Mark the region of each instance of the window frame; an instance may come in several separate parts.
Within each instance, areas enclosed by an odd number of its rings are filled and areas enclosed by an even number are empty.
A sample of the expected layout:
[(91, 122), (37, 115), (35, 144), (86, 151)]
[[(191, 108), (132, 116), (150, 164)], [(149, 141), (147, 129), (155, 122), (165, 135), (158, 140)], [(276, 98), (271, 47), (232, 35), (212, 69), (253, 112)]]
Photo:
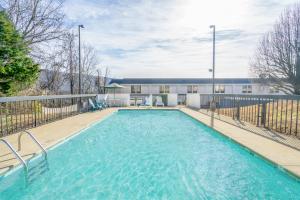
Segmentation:
[(215, 93), (218, 94), (224, 94), (225, 92), (225, 85), (224, 85), (218, 84), (220, 85), (215, 85)]
[(159, 85), (159, 93), (162, 94), (166, 94), (170, 93), (170, 85)]
[(131, 85), (131, 93), (134, 94), (140, 94), (141, 92), (141, 85)]
[(251, 94), (252, 93), (252, 89), (253, 89), (252, 85), (243, 85), (242, 88), (242, 93), (245, 94)]
[[(194, 94), (198, 93), (198, 85), (193, 85), (192, 87), (192, 91)], [(195, 88), (196, 88), (196, 89), (195, 90)]]
[(198, 93), (198, 85), (188, 85), (187, 88), (187, 93), (191, 94), (195, 93), (194, 94)]
[(193, 93), (193, 86), (192, 85), (188, 85), (187, 88), (187, 93)]

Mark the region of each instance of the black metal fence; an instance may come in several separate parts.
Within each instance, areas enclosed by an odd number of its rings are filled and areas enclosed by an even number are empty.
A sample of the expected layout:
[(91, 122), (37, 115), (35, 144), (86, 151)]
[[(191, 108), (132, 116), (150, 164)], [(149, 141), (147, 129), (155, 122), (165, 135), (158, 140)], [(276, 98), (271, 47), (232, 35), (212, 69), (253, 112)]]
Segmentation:
[(93, 99), (97, 96), (94, 93), (89, 95), (66, 95), (44, 96), (35, 96), (13, 97), (6, 97), (0, 98), (0, 137), (2, 137), (26, 129), (38, 126), (43, 124), (61, 119), (78, 114), (79, 113), (86, 112), (89, 110), (88, 101), (89, 98)]
[(263, 127), (270, 130), (289, 135), (293, 135), (300, 138), (300, 96), (294, 95), (241, 95), (219, 94), (200, 94), (200, 105), (201, 109), (209, 109), (213, 98), (216, 104), (216, 109), (215, 111), (217, 114), (231, 117), (236, 120), (247, 122), (259, 127)]

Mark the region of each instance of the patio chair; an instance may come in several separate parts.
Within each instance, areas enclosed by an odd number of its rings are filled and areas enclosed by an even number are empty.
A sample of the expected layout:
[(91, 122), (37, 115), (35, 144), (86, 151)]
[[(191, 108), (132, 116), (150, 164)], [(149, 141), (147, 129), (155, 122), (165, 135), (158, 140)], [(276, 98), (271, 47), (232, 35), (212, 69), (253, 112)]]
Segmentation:
[(96, 106), (93, 101), (93, 100), (89, 98), (89, 100), (88, 98), (89, 104), (90, 106), (92, 111), (98, 110), (103, 108), (102, 107), (98, 105)]
[(150, 98), (149, 97), (145, 97), (144, 102), (140, 105), (143, 106), (151, 106)]
[(143, 104), (144, 103), (142, 98), (137, 98), (136, 101), (136, 106), (142, 106)]
[(102, 99), (100, 95), (98, 95), (96, 96), (96, 100), (95, 101), (97, 106), (102, 108), (103, 109), (108, 107), (107, 98), (108, 98), (108, 94), (107, 95), (106, 93)]
[(161, 96), (157, 96), (156, 98), (156, 102), (155, 105), (158, 106), (164, 106), (164, 102), (163, 104), (162, 97)]
[(134, 98), (130, 98), (130, 106), (136, 106), (136, 99)]

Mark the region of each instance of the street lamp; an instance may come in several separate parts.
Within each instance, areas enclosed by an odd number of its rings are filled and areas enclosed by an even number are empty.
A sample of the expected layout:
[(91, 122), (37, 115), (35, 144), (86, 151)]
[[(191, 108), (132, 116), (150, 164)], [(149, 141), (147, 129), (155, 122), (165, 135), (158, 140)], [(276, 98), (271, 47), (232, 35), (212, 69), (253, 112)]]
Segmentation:
[(213, 61), (212, 76), (212, 83), (213, 81), (212, 85), (213, 83), (212, 88), (212, 92), (214, 95), (215, 91), (215, 25), (211, 25), (210, 28), (213, 29)]
[(80, 32), (81, 28), (85, 28), (84, 27), (83, 25), (78, 25), (79, 41), (79, 53), (78, 51), (79, 55), (79, 92), (77, 93), (81, 94), (82, 93), (81, 86), (81, 37)]
[(211, 25), (210, 28), (213, 29), (213, 66), (212, 66), (213, 68), (209, 70), (211, 72), (212, 70), (212, 85), (213, 83), (212, 88), (212, 100), (210, 105), (211, 113), (211, 127), (214, 127), (214, 113), (216, 108), (215, 95), (214, 97), (215, 91), (215, 25)]

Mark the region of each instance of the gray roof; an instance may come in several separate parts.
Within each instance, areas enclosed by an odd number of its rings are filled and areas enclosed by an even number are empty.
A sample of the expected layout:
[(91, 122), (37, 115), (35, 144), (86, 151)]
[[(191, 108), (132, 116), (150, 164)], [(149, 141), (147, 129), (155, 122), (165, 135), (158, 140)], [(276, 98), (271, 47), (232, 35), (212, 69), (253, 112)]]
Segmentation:
[[(111, 79), (110, 83), (127, 84), (208, 84), (212, 83), (212, 79), (210, 78), (126, 78), (122, 79)], [(252, 78), (216, 78), (215, 81), (216, 84), (249, 84), (254, 82), (258, 82), (258, 79)]]

